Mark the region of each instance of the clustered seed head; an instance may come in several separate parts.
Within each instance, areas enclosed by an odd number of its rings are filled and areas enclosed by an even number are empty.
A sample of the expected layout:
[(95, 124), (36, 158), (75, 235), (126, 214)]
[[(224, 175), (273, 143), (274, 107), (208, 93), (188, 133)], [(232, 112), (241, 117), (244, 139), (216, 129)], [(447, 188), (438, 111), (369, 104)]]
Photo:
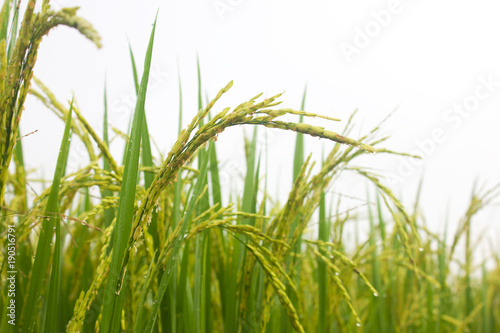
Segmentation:
[(29, 0), (11, 58), (7, 59), (5, 40), (0, 43), (0, 85), (1, 89), (0, 100), (0, 127), (1, 131), (0, 158), (0, 207), (3, 203), (8, 169), (12, 156), (24, 103), (30, 87), (30, 83), (33, 76), (33, 69), (36, 62), (39, 45), (44, 35), (56, 26), (62, 24), (74, 27), (100, 47), (100, 37), (88, 22), (76, 16), (76, 8), (70, 9), (65, 9), (55, 13), (51, 11), (48, 2), (44, 2), (41, 13), (34, 13), (36, 0)]

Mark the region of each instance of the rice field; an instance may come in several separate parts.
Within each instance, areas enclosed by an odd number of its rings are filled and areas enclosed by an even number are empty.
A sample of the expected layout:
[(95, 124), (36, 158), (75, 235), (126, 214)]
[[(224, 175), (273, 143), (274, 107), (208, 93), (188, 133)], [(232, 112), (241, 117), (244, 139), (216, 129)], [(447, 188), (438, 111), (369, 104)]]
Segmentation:
[[(59, 100), (43, 82), (33, 76), (39, 45), (50, 30), (59, 25), (67, 25), (100, 47), (99, 33), (73, 9), (52, 10), (48, 0), (36, 8), (34, 0), (28, 0), (22, 16), (17, 1), (4, 1), (0, 17), (1, 142), (0, 203), (0, 261), (1, 265), (0, 332), (405, 332), (495, 332), (500, 330), (500, 256), (494, 246), (485, 260), (476, 260), (478, 241), (470, 236), (477, 213), (496, 202), (500, 189), (499, 185), (476, 189), (455, 231), (446, 227), (439, 235), (428, 230), (419, 211), (419, 193), (412, 206), (405, 206), (374, 170), (355, 165), (360, 156), (407, 155), (384, 146), (388, 138), (380, 134), (383, 124), (358, 137), (353, 135), (357, 115), (341, 120), (307, 112), (305, 90), (298, 110), (279, 107), (284, 97), (257, 95), (234, 106), (221, 105), (219, 98), (231, 92), (231, 81), (206, 103), (202, 97), (201, 69), (198, 63), (198, 114), (183, 127), (181, 74), (179, 80), (178, 138), (164, 157), (154, 153), (145, 104), (154, 46), (156, 19), (151, 30), (143, 64), (136, 64), (131, 50), (130, 72), (134, 74), (137, 99), (129, 133), (112, 132), (108, 119), (107, 83), (103, 82), (102, 135), (92, 128), (77, 103), (78, 96), (68, 101)], [(24, 161), (31, 158), (23, 153), (23, 133), (20, 123), (27, 95), (41, 102), (65, 124), (59, 142), (47, 146), (59, 151), (54, 173), (42, 180), (33, 178), (34, 171), (25, 168)], [(287, 163), (293, 174), (293, 185), (284, 204), (275, 199), (268, 189), (268, 163), (261, 163), (266, 152), (256, 148), (257, 130), (282, 129), (295, 143), (294, 158)], [(240, 143), (246, 158), (246, 172), (240, 180), (243, 190), (239, 193), (221, 185), (217, 137), (235, 125), (245, 127), (250, 134)], [(345, 172), (355, 173), (370, 184), (365, 203), (352, 210), (342, 210), (342, 197), (327, 194)], [(75, 172), (67, 172), (68, 156), (76, 139), (83, 143), (90, 163)], [(321, 160), (314, 161), (304, 147), (304, 135), (335, 142)], [(116, 157), (109, 149), (111, 140), (124, 141), (125, 149)], [(370, 224), (367, 238), (351, 234), (362, 221)], [(312, 117), (330, 121), (328, 129), (310, 124)], [(40, 183), (42, 190), (35, 196), (29, 184)], [(90, 188), (98, 188), (100, 195), (91, 195)]]

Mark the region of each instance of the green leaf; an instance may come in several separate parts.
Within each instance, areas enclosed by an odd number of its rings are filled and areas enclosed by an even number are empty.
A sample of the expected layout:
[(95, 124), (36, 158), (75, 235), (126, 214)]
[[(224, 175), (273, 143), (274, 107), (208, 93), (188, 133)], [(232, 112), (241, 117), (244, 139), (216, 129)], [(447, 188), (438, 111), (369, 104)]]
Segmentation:
[(149, 290), (149, 285), (152, 279), (152, 273), (155, 267), (155, 261), (151, 261), (147, 274), (145, 277), (142, 289), (141, 297), (139, 302), (137, 308), (136, 318), (134, 326), (134, 332), (140, 332), (143, 327), (145, 326), (146, 322), (146, 315), (144, 305), (146, 301), (147, 294)]
[[(108, 125), (108, 110), (107, 91), (107, 87), (105, 83), (104, 90), (104, 106), (103, 129), (103, 141), (109, 151)], [(110, 208), (105, 210), (104, 215), (104, 225), (106, 228), (110, 226), (114, 217), (114, 209)], [(108, 159), (103, 156), (103, 170), (109, 172), (111, 171), (110, 163), (109, 163)], [(101, 194), (103, 198), (109, 197), (113, 196), (113, 192), (108, 189), (104, 189)]]
[(12, 1), (6, 0), (2, 6), (2, 10), (0, 14), (2, 18), (2, 20), (0, 26), (0, 41), (3, 40), (7, 40), (7, 36), (8, 26), (10, 14), (10, 2)]
[(145, 59), (144, 70), (137, 99), (126, 157), (125, 166), (117, 213), (117, 218), (114, 230), (115, 241), (113, 245), (113, 250), (104, 301), (104, 305), (102, 315), (101, 332), (105, 333), (110, 332), (112, 320), (113, 316), (121, 316), (121, 307), (116, 303), (121, 287), (120, 277), (122, 270), (122, 264), (127, 244), (131, 233), (132, 221), (134, 214), (134, 207), (139, 161), (142, 126), (144, 117), (144, 108), (150, 69), (156, 24), (156, 18), (153, 26)]
[(59, 208), (58, 210), (60, 182), (63, 176), (66, 163), (68, 156), (70, 136), (71, 117), (73, 108), (71, 103), (66, 123), (64, 133), (59, 153), (53, 180), (45, 212), (48, 218), (42, 218), (42, 229), (39, 237), (30, 282), (30, 286), (24, 316), (24, 323), (22, 332), (34, 332), (41, 295), (50, 258), (52, 245), (51, 244), (54, 231), (54, 225), (56, 225), (56, 244), (51, 282), (48, 298), (50, 302), (46, 313), (48, 322), (52, 320), (52, 323), (48, 323), (49, 332), (56, 331), (57, 315), (57, 296), (57, 290), (59, 286), (59, 272), (60, 246), (60, 240), (58, 236), (60, 229)]
[(7, 58), (8, 60), (12, 59), (12, 54), (16, 43), (19, 25), (18, 26), (19, 16), (19, 7), (16, 7), (15, 10), (14, 15), (11, 26), (10, 38), (7, 51)]
[[(144, 117), (142, 125), (142, 165), (145, 167), (150, 168), (154, 166), (153, 162), (150, 139), (147, 122), (146, 114), (144, 111)], [(156, 212), (153, 212), (149, 225), (148, 230), (153, 238), (153, 242), (154, 248), (159, 248), (159, 239), (157, 229), (157, 216)], [(136, 94), (138, 94), (139, 85), (136, 66), (132, 49), (129, 42), (129, 50), (130, 54), (135, 86), (136, 90)], [(146, 190), (150, 187), (154, 179), (154, 174), (150, 171), (144, 170), (144, 186)]]
[[(294, 183), (301, 169), (304, 162), (304, 134), (300, 133), (296, 133), (296, 140), (294, 157), (293, 172), (293, 178), (292, 180)], [(307, 84), (304, 89), (302, 101), (300, 110), (304, 110), (305, 106), (305, 102), (307, 90)], [(301, 115), (299, 119), (299, 123), (303, 123), (303, 115)]]

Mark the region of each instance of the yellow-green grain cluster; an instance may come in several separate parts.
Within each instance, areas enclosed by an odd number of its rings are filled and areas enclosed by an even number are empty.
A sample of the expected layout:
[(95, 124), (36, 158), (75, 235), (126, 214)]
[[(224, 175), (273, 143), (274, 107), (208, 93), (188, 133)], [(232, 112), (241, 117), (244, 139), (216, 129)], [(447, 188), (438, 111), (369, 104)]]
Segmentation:
[[(350, 138), (356, 123), (355, 111), (346, 122), (305, 111), (305, 92), (301, 109), (279, 108), (281, 93), (264, 99), (261, 93), (234, 107), (219, 106), (221, 97), (232, 89), (231, 81), (203, 106), (200, 65), (198, 88), (199, 110), (184, 129), (180, 120), (178, 135), (166, 157), (154, 156), (147, 126), (149, 114), (144, 111), (156, 21), (150, 37), (141, 80), (131, 51), (132, 66), (138, 97), (129, 134), (112, 127), (113, 120), (107, 118), (107, 96), (104, 92), (102, 138), (85, 118), (76, 95), (70, 103), (61, 102), (42, 81), (32, 75), (41, 38), (57, 25), (73, 27), (100, 47), (99, 36), (89, 23), (76, 15), (76, 7), (53, 12), (48, 1), (43, 1), (40, 13), (35, 11), (35, 1), (26, 1), (24, 17), (18, 31), (16, 2), (6, 0), (2, 8), (0, 30), (1, 191), (0, 247), (7, 248), (9, 226), (16, 226), (16, 327), (9, 324), (6, 310), (11, 298), (2, 283), (0, 332), (173, 332), (177, 333), (242, 332), (494, 332), (500, 330), (500, 269), (498, 252), (492, 252), (483, 263), (476, 259), (476, 242), (471, 232), (480, 211), (493, 205), (499, 193), (499, 186), (476, 190), (455, 235), (431, 233), (425, 225), (416, 202), (411, 212), (374, 170), (354, 165), (361, 156), (382, 158), (386, 153), (418, 158), (383, 147), (388, 137), (380, 136), (380, 124), (358, 139)], [(24, 103), (29, 93), (66, 124), (57, 165), (53, 180), (40, 179), (25, 167), (19, 126)], [(282, 205), (268, 190), (268, 154), (256, 146), (257, 132), (275, 127), (296, 138), (294, 159), (289, 162), (293, 177), (286, 201)], [(222, 185), (216, 140), (227, 128), (237, 126), (254, 127), (253, 135), (240, 145), (246, 159), (242, 194)], [(362, 205), (343, 210), (344, 196), (332, 190), (347, 171), (358, 176), (369, 188)], [(70, 138), (80, 141), (86, 149), (87, 164), (72, 173), (66, 171)], [(320, 161), (305, 153), (307, 145), (304, 135), (325, 139), (325, 157)], [(0, 251), (0, 278), (5, 282), (9, 271), (6, 252)], [(111, 140), (124, 141), (126, 147), (122, 157), (109, 147)], [(326, 129), (306, 123), (311, 116), (330, 121)], [(282, 120), (286, 116), (298, 118), (296, 122)], [(183, 116), (181, 92), (179, 118)]]

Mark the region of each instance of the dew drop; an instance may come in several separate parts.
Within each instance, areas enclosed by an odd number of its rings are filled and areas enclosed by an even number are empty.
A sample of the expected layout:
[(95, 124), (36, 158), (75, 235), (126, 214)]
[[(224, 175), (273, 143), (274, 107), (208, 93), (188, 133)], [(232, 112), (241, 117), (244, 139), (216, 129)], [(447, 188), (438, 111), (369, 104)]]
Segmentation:
[(377, 292), (376, 294), (374, 291), (373, 295), (376, 297), (378, 297), (379, 296)]
[(357, 322), (356, 325), (357, 327), (361, 327), (361, 323)]
[(339, 272), (335, 272), (335, 275), (338, 276), (339, 276)]
[(420, 247), (417, 249), (421, 252), (422, 252), (425, 250), (421, 247)]

